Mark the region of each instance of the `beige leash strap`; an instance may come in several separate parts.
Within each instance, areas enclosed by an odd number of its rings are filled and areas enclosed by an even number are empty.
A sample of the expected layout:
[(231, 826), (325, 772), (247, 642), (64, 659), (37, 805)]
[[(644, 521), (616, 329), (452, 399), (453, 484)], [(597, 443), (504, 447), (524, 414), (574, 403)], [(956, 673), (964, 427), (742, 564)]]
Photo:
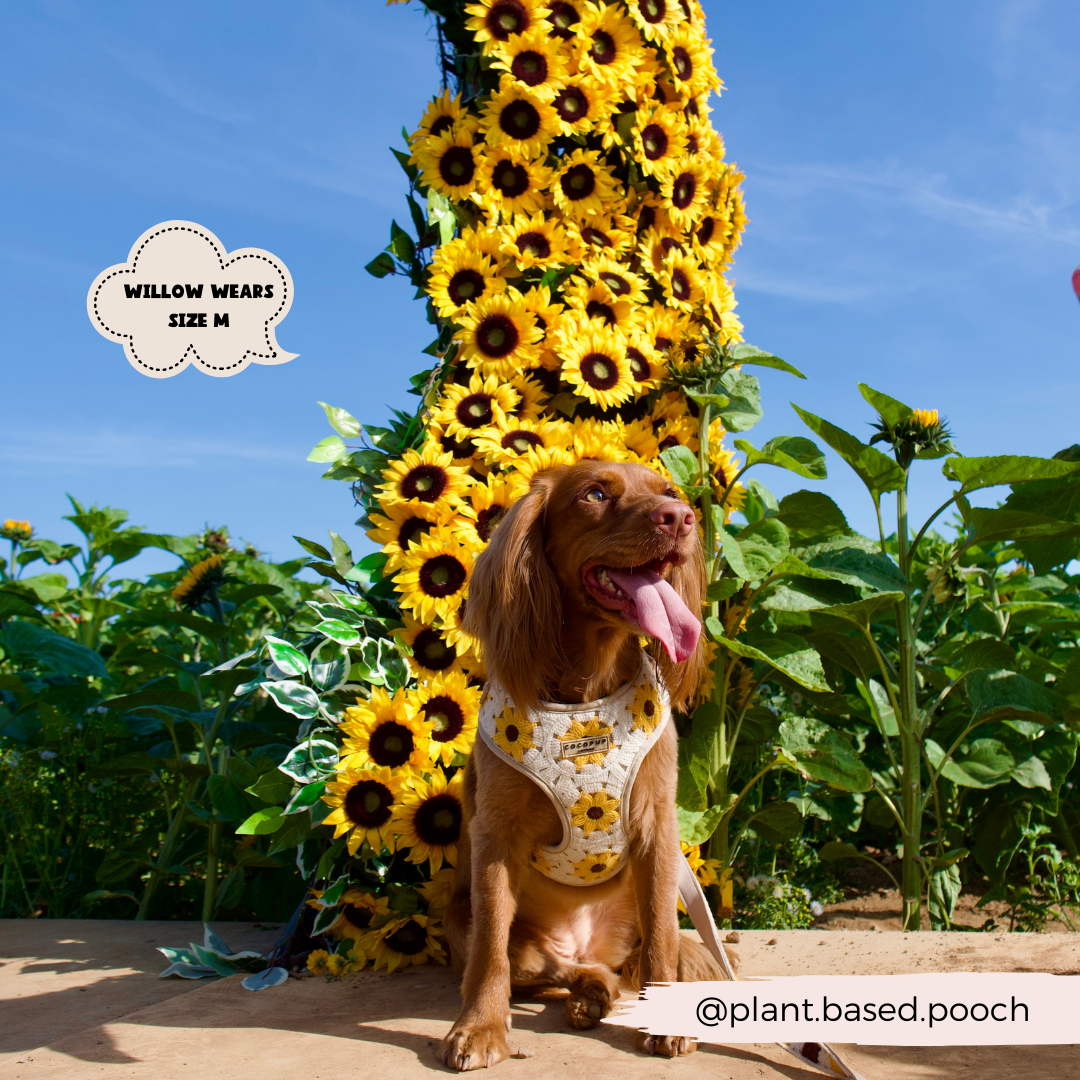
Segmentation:
[[(688, 860), (684, 857), (680, 861), (678, 886), (681, 900), (703, 943), (720, 965), (726, 979), (732, 981), (737, 979), (721, 940), (701, 885)], [(866, 1080), (863, 1076), (849, 1066), (828, 1043), (777, 1043), (806, 1066), (829, 1076), (844, 1078), (844, 1080)]]

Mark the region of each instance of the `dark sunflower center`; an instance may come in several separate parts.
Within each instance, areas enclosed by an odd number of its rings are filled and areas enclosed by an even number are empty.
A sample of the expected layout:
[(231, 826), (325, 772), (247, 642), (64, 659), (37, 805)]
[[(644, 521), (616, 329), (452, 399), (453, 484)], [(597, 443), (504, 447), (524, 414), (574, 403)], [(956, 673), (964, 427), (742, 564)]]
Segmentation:
[(443, 181), (449, 186), (460, 186), (469, 184), (473, 178), (476, 167), (470, 147), (455, 146), (449, 148), (441, 157), (439, 163), (439, 173)]
[(417, 810), (414, 820), (414, 828), (419, 838), (424, 842), (434, 847), (442, 847), (456, 843), (460, 836), (462, 817), (462, 807), (458, 799), (448, 794), (438, 794), (424, 801)]
[(505, 738), (509, 743), (513, 743), (517, 742), (520, 736), (520, 731), (516, 725), (510, 724), (505, 729)]
[(443, 743), (453, 741), (463, 730), (465, 722), (464, 712), (459, 704), (452, 698), (446, 695), (438, 695), (429, 699), (422, 707), (426, 720), (431, 726), (431, 737), (434, 741)]
[(585, 382), (591, 387), (597, 390), (609, 390), (617, 384), (619, 379), (618, 367), (613, 359), (603, 353), (589, 353), (580, 361), (580, 371)]
[(690, 294), (690, 285), (685, 273), (680, 269), (676, 268), (672, 274), (671, 282), (672, 294), (677, 298), (683, 300), (687, 299)]
[(476, 444), (470, 439), (466, 439), (459, 441), (454, 439), (449, 436), (444, 435), (440, 441), (440, 445), (443, 450), (451, 453), (454, 459), (462, 459), (475, 457), (476, 452)]
[(608, 65), (614, 62), (617, 56), (617, 49), (613, 37), (605, 31), (599, 30), (592, 35), (593, 44), (590, 49), (590, 55), (599, 65)]
[(396, 768), (408, 761), (414, 750), (414, 741), (412, 732), (406, 727), (394, 721), (388, 721), (379, 725), (372, 733), (369, 740), (369, 754), (376, 765)]
[(591, 806), (586, 812), (587, 817), (593, 820), (600, 820), (604, 815), (604, 810), (599, 806)]
[(506, 512), (506, 507), (496, 505), (492, 506), (478, 512), (476, 520), (476, 531), (481, 540), (486, 543), (490, 538), (494, 529)]
[(436, 630), (429, 628), (425, 628), (418, 633), (413, 643), (413, 649), (414, 655), (423, 666), (429, 670), (436, 671), (443, 671), (450, 667), (456, 658), (456, 650), (447, 644)]
[(595, 175), (591, 167), (584, 163), (578, 163), (563, 173), (559, 180), (561, 188), (566, 198), (572, 201), (584, 199), (592, 195), (596, 185)]
[(673, 183), (672, 196), (672, 204), (679, 209), (684, 210), (693, 203), (697, 189), (697, 179), (692, 173), (683, 173), (678, 176)]
[(671, 347), (672, 343), (672, 339), (662, 335), (658, 335), (655, 340), (655, 345), (658, 350), (665, 351)]
[(687, 138), (687, 152), (692, 155), (698, 154), (700, 149), (700, 145), (696, 136), (691, 134)]
[(647, 359), (641, 351), (635, 347), (627, 347), (627, 357), (631, 371), (635, 381), (642, 382), (649, 379), (651, 372), (650, 366)]
[(648, 160), (655, 161), (661, 158), (667, 153), (669, 141), (666, 131), (658, 124), (649, 124), (643, 129), (641, 138), (644, 154)]
[(371, 917), (371, 910), (358, 905), (349, 904), (344, 907), (344, 917), (349, 924), (359, 929), (365, 929), (370, 925)]
[(346, 815), (353, 824), (362, 828), (378, 828), (390, 819), (393, 796), (390, 790), (383, 784), (374, 780), (362, 780), (354, 784), (347, 794), (344, 801), (344, 810)]
[(698, 116), (700, 112), (697, 100), (692, 98), (685, 107), (684, 114), (689, 118), (694, 118)]
[(540, 126), (540, 113), (530, 102), (518, 100), (510, 103), (503, 108), (499, 115), (499, 125), (502, 131), (512, 139), (525, 140), (535, 136)]
[(397, 544), (402, 551), (407, 550), (409, 545), (413, 540), (427, 534), (433, 524), (419, 517), (412, 517), (405, 520), (399, 528), (397, 536)]
[(675, 72), (681, 80), (685, 81), (690, 79), (693, 74), (693, 64), (690, 56), (687, 50), (681, 46), (677, 46), (672, 52), (672, 61)]
[(517, 430), (509, 432), (502, 437), (500, 445), (505, 449), (512, 450), (520, 455), (528, 452), (530, 448), (543, 446), (543, 440), (536, 433), (525, 430)]
[(655, 704), (652, 699), (646, 699), (642, 707), (645, 715), (651, 718), (655, 713)]
[(661, 241), (661, 246), (665, 257), (673, 250), (677, 250), (681, 254), (685, 254), (685, 249), (681, 243), (672, 237), (664, 237)]
[(426, 945), (426, 930), (413, 920), (409, 920), (395, 932), (384, 939), (387, 946), (394, 951), (406, 955), (414, 955), (423, 951)]
[(707, 216), (702, 222), (697, 232), (697, 238), (699, 243), (704, 246), (710, 242), (715, 231), (716, 225), (715, 219), (711, 216)]
[(656, 24), (662, 21), (666, 14), (666, 7), (665, 0), (642, 0), (640, 7), (640, 12), (645, 21), (651, 24)]
[(605, 273), (601, 275), (601, 279), (606, 286), (617, 296), (623, 296), (631, 293), (631, 285), (627, 279), (619, 275), (612, 273)]
[(585, 242), (592, 245), (609, 248), (613, 247), (612, 241), (606, 234), (599, 230), (592, 227), (587, 226), (581, 230), (581, 235)]
[(460, 590), (464, 583), (467, 575), (466, 569), (458, 559), (450, 555), (443, 554), (435, 556), (424, 563), (419, 572), (419, 583), (422, 591), (429, 596), (440, 598), (452, 595)]
[(598, 874), (604, 872), (606, 869), (606, 864), (602, 863), (596, 863), (590, 868), (592, 873)]
[(520, 53), (515, 57), (511, 65), (511, 73), (520, 81), (530, 86), (538, 86), (547, 80), (548, 66), (546, 58), (538, 52), (528, 50)]
[(570, 3), (565, 0), (555, 0), (547, 5), (550, 11), (549, 20), (552, 26), (551, 35), (566, 39), (572, 37), (572, 29), (580, 20), (577, 9)]
[(520, 334), (512, 319), (502, 314), (491, 314), (482, 319), (476, 330), (476, 339), (478, 348), (486, 356), (499, 359), (508, 356), (517, 346), (520, 340)]
[(490, 425), (493, 419), (493, 400), (491, 395), (483, 393), (476, 393), (464, 397), (459, 403), (455, 411), (455, 415), (458, 421), (465, 427), (474, 429)]
[(529, 255), (538, 259), (548, 259), (551, 255), (551, 247), (549, 239), (541, 233), (536, 231), (529, 231), (519, 235), (516, 240), (516, 245), (520, 253)]
[(455, 305), (460, 307), (482, 295), (486, 285), (484, 277), (476, 270), (469, 268), (464, 268), (454, 273), (449, 282), (447, 288), (448, 295)]
[(451, 117), (445, 114), (436, 118), (429, 130), (429, 135), (434, 138), (440, 135), (451, 128), (453, 122)]
[(514, 163), (503, 158), (496, 166), (492, 173), (493, 185), (505, 198), (515, 198), (519, 197), (529, 190), (530, 185), (528, 172), (524, 165)]
[(655, 226), (656, 216), (656, 209), (652, 206), (646, 206), (641, 211), (639, 217), (638, 228), (639, 232), (644, 232)]
[(586, 313), (589, 317), (603, 320), (605, 324), (610, 326), (616, 324), (616, 318), (614, 310), (608, 305), (596, 300), (592, 300), (586, 306)]
[(659, 449), (666, 449), (681, 445), (678, 440), (673, 434), (666, 437), (666, 438), (659, 442)]
[(439, 465), (422, 464), (411, 469), (402, 480), (400, 490), (404, 499), (418, 499), (424, 502), (436, 502), (446, 489), (449, 481), (446, 472)]
[(585, 94), (579, 87), (571, 86), (560, 91), (553, 102), (553, 106), (562, 120), (568, 123), (574, 123), (587, 116), (589, 108), (589, 101)]
[(719, 486), (723, 488), (727, 487), (728, 483), (724, 469), (720, 465), (714, 468), (714, 475)]
[(486, 27), (495, 40), (506, 41), (513, 34), (523, 33), (527, 29), (529, 22), (528, 13), (521, 0), (498, 0), (488, 11), (486, 21)]

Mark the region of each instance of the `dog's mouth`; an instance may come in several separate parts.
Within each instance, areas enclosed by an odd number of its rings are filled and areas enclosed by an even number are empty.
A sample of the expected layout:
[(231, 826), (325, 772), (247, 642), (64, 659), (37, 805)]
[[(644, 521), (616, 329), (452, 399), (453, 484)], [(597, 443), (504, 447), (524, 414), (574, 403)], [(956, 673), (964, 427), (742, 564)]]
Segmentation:
[(621, 613), (627, 620), (663, 644), (674, 663), (682, 662), (694, 653), (701, 630), (700, 623), (668, 581), (661, 576), (668, 566), (677, 564), (682, 560), (676, 552), (630, 567), (615, 567), (595, 561), (586, 562), (580, 573), (584, 587), (591, 597), (605, 609)]

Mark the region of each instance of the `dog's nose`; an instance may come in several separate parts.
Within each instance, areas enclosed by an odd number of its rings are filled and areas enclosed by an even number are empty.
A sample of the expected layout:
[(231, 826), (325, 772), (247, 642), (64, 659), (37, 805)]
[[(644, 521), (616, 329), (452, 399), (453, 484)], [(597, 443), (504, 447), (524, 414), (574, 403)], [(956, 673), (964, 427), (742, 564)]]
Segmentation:
[(695, 524), (695, 516), (692, 510), (684, 502), (672, 500), (661, 504), (652, 511), (650, 517), (660, 530), (666, 533), (674, 539), (679, 539), (690, 534)]

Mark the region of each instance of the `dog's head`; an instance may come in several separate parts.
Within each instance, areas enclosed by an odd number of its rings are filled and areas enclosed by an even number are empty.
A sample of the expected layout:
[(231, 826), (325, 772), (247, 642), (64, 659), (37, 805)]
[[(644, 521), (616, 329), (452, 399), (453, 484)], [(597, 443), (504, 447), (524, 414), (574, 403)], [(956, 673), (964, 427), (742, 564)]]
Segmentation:
[(587, 652), (596, 641), (606, 641), (611, 656), (628, 638), (646, 634), (664, 647), (655, 649), (674, 704), (683, 705), (696, 687), (703, 659), (699, 620), (704, 588), (704, 566), (693, 513), (666, 479), (644, 466), (588, 460), (536, 475), (529, 491), (510, 508), (475, 565), (469, 589), (466, 629), (481, 641), (489, 672), (501, 682), (520, 707), (533, 706), (567, 665), (568, 654), (578, 643)]

